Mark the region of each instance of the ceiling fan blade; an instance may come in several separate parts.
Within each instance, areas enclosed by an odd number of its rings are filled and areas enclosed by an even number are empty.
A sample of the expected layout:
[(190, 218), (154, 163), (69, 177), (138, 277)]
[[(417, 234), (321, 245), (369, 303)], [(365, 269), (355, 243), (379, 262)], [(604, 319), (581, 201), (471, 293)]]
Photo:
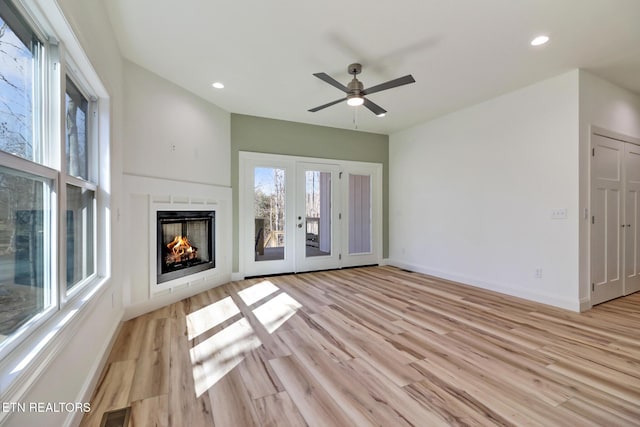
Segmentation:
[(310, 112), (316, 112), (323, 109), (331, 106), (346, 100), (347, 99), (346, 97), (328, 103), (314, 108), (307, 110)]
[(349, 91), (348, 88), (337, 81), (327, 74), (325, 73), (314, 73), (313, 75), (331, 85), (337, 88), (346, 93), (350, 92)]
[(366, 98), (362, 98), (364, 99), (364, 106), (374, 113), (377, 116), (383, 114), (387, 113), (386, 112), (383, 108), (376, 104)]
[(381, 91), (412, 83), (416, 81), (411, 75), (407, 75), (402, 77), (388, 81), (366, 89), (361, 92), (363, 95), (367, 95)]

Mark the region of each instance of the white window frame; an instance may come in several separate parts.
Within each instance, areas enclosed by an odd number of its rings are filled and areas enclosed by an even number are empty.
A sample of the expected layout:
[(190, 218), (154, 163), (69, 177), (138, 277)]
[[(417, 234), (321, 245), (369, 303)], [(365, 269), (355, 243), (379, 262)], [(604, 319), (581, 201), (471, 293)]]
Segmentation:
[[(45, 266), (51, 285), (53, 303), (51, 307), (31, 318), (26, 324), (4, 341), (0, 347), (0, 401), (18, 402), (49, 364), (71, 339), (98, 298), (107, 287), (111, 270), (110, 261), (110, 171), (109, 142), (110, 102), (108, 93), (56, 2), (48, 0), (10, 0), (26, 22), (45, 44), (44, 67), (44, 114), (37, 117), (43, 137), (41, 165), (0, 151), (0, 165), (50, 180), (51, 188), (48, 213), (51, 218), (50, 238), (45, 247), (51, 262)], [(95, 191), (94, 208), (94, 273), (76, 285), (68, 292), (66, 288), (65, 231), (66, 183)], [(64, 93), (67, 73), (90, 102), (89, 125), (92, 141), (89, 163), (89, 182), (66, 175)], [(0, 412), (0, 424), (10, 414)]]
[[(98, 178), (97, 172), (99, 161), (97, 154), (98, 138), (98, 119), (97, 98), (89, 93), (85, 88), (86, 83), (80, 83), (83, 79), (76, 77), (77, 69), (71, 58), (67, 58), (64, 68), (65, 73), (61, 73), (60, 79), (61, 111), (60, 161), (60, 170), (61, 176), (59, 214), (60, 221), (59, 232), (59, 283), (61, 299), (65, 302), (76, 294), (80, 293), (83, 288), (90, 285), (98, 277), (97, 260), (97, 237), (98, 233), (97, 229), (98, 209), (96, 202), (99, 188), (97, 184)], [(66, 268), (62, 268), (67, 263), (66, 236), (67, 238), (66, 225), (67, 196), (66, 185), (72, 185), (78, 188), (93, 191), (95, 195), (94, 199), (93, 220), (94, 229), (93, 244), (93, 273), (74, 285), (69, 291), (67, 287)], [(80, 92), (88, 101), (88, 108), (86, 122), (88, 129), (88, 137), (91, 142), (87, 144), (87, 180), (67, 174), (66, 147), (66, 108), (64, 101), (66, 92), (66, 80), (67, 76), (72, 80)]]

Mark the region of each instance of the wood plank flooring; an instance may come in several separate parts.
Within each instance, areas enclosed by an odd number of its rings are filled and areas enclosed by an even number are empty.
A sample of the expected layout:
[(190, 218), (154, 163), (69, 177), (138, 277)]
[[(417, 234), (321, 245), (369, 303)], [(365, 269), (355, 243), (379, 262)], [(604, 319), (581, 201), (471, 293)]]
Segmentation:
[(370, 267), (232, 282), (126, 322), (118, 336), (82, 426), (99, 426), (103, 412), (131, 405), (130, 426), (214, 426), (219, 427), (288, 426), (640, 426), (640, 293), (606, 303), (582, 315), (390, 267)]

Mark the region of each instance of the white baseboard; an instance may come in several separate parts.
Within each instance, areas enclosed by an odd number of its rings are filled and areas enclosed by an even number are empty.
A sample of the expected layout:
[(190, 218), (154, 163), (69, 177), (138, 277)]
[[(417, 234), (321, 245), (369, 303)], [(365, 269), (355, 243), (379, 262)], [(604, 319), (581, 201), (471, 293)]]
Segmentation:
[(220, 286), (229, 282), (231, 279), (231, 274), (221, 274), (211, 279), (195, 285), (181, 287), (176, 289), (159, 294), (155, 294), (150, 298), (142, 302), (131, 304), (125, 307), (123, 320), (128, 320), (155, 310), (210, 289)]
[(233, 281), (237, 281), (244, 280), (245, 278), (244, 274), (239, 272), (233, 272), (231, 276), (231, 280)]
[(581, 311), (582, 306), (582, 302), (569, 300), (546, 294), (534, 292), (502, 285), (503, 284), (496, 283), (452, 273), (440, 271), (429, 267), (408, 263), (392, 259), (388, 259), (388, 265), (408, 270), (417, 272), (475, 287), (497, 292), (512, 296), (577, 312)]
[(589, 297), (585, 297), (585, 298), (580, 299), (580, 312), (584, 312), (589, 310), (593, 307), (592, 305)]

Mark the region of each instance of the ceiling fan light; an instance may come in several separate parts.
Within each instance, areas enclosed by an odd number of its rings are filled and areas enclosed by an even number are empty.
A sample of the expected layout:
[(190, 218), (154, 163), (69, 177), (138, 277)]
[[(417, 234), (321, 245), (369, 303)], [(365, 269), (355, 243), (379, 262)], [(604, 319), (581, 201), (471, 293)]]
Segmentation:
[(386, 116), (386, 113), (379, 113), (381, 114), (377, 114), (376, 116), (381, 118)]
[(347, 104), (350, 106), (359, 106), (363, 104), (364, 103), (364, 99), (362, 97), (358, 96), (352, 96), (354, 97), (349, 97), (347, 100)]

